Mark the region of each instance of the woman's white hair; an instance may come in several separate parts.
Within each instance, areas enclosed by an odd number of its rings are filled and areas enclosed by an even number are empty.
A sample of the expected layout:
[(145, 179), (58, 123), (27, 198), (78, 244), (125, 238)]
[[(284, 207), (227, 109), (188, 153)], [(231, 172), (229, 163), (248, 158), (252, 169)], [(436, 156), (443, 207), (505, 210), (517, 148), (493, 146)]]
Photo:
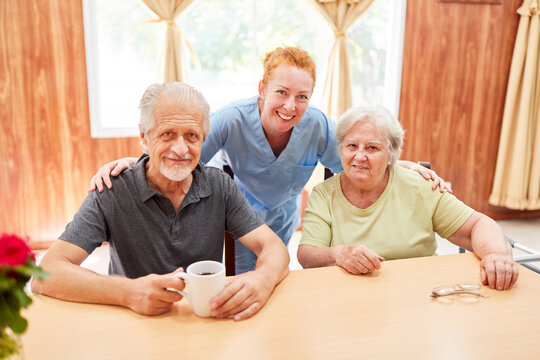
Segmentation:
[(139, 105), (140, 113), (140, 119), (139, 126), (141, 131), (146, 134), (155, 126), (154, 112), (158, 99), (165, 98), (165, 102), (185, 105), (191, 107), (199, 105), (204, 115), (203, 128), (204, 139), (210, 131), (210, 106), (200, 91), (194, 87), (185, 83), (179, 82), (168, 82), (166, 83), (157, 83), (149, 86), (145, 91), (142, 97)]
[(394, 167), (401, 154), (401, 150), (404, 136), (404, 131), (400, 124), (387, 109), (381, 106), (363, 105), (348, 109), (340, 118), (338, 122), (335, 134), (338, 146), (338, 154), (339, 152), (345, 135), (350, 131), (352, 127), (359, 123), (369, 122), (375, 125), (380, 134), (384, 135), (388, 141), (387, 148), (390, 158), (390, 166)]

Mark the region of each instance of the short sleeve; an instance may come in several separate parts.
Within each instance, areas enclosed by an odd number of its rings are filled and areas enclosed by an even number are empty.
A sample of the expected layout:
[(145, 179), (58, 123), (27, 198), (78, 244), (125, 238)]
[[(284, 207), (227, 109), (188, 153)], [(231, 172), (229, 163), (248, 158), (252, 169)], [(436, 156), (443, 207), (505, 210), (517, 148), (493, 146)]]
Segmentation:
[(207, 137), (203, 143), (201, 153), (201, 161), (207, 164), (224, 145), (227, 134), (226, 120), (236, 115), (234, 113), (235, 109), (222, 109), (211, 115), (211, 129)]
[(333, 120), (322, 114), (324, 118), (327, 125), (325, 134), (326, 138), (326, 147), (320, 157), (320, 162), (326, 167), (330, 169), (333, 173), (337, 173), (342, 171), (343, 169), (337, 147), (337, 143), (335, 137), (335, 132), (336, 124)]
[(90, 192), (70, 223), (66, 227), (64, 231), (59, 237), (60, 239), (79, 246), (89, 254), (96, 248), (108, 239), (108, 230), (105, 218), (102, 210), (100, 206), (98, 197), (103, 194), (97, 194), (97, 192)]
[(310, 196), (303, 220), (302, 227), (302, 233), (300, 245), (311, 245), (317, 247), (330, 247), (332, 239), (332, 226), (331, 203), (330, 199), (326, 192), (324, 191), (323, 184), (318, 184), (313, 190)]
[(474, 210), (455, 197), (455, 196), (445, 191), (441, 196), (436, 206), (432, 217), (433, 227), (434, 231), (438, 233), (441, 237), (446, 238), (450, 237), (453, 234), (465, 223), (474, 212)]

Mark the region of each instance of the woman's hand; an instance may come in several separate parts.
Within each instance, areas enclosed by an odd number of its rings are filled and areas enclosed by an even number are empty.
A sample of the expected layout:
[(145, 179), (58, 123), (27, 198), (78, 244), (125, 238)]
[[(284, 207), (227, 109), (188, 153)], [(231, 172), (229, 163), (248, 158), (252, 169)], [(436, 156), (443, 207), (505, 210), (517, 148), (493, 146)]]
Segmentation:
[(481, 280), (484, 285), (488, 285), (491, 289), (504, 290), (510, 289), (516, 282), (519, 274), (519, 270), (517, 265), (510, 256), (499, 254), (489, 254), (482, 258), (480, 264)]
[(112, 189), (112, 184), (110, 176), (116, 176), (131, 165), (137, 163), (137, 158), (129, 158), (125, 158), (113, 161), (105, 165), (101, 168), (98, 171), (92, 178), (90, 183), (90, 187), (88, 191), (93, 191), (97, 188), (100, 193), (104, 190), (104, 183), (108, 189)]
[(423, 166), (413, 162), (401, 160), (397, 162), (397, 165), (417, 172), (421, 174), (426, 180), (433, 180), (432, 190), (434, 190), (438, 187), (440, 192), (443, 193), (446, 191), (453, 194), (453, 191), (450, 184), (445, 182), (443, 179), (438, 176), (436, 172)]
[(336, 265), (340, 266), (350, 273), (358, 275), (361, 274), (365, 274), (381, 269), (381, 262), (385, 260), (385, 259), (363, 245), (355, 244), (337, 246), (333, 248)]
[(480, 274), (482, 283), (493, 289), (502, 290), (510, 289), (516, 282), (518, 278), (519, 272), (517, 264), (513, 261), (512, 250), (500, 226), (492, 219), (483, 214), (479, 213), (475, 211), (459, 229), (447, 239), (454, 244), (469, 250), (473, 250), (476, 255), (481, 259), (480, 264)]

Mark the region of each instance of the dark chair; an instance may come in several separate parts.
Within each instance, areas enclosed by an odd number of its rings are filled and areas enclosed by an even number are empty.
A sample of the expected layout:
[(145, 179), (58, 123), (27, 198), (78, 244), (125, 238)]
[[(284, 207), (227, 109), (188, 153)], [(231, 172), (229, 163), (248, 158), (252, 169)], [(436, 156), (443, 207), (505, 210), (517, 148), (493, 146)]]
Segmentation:
[(324, 174), (324, 180), (326, 180), (334, 175), (331, 170), (325, 167)]
[[(235, 240), (230, 233), (226, 231), (224, 237), (224, 252), (226, 272), (226, 276), (233, 276), (236, 274), (235, 263)], [(234, 179), (234, 174), (232, 170), (228, 165), (223, 165), (223, 169), (230, 177)]]

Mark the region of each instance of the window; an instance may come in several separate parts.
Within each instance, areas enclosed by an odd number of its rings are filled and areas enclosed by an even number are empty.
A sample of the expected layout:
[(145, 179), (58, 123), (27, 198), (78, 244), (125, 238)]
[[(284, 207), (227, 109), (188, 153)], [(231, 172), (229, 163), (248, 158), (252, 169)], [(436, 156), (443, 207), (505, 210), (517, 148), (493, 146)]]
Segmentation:
[(404, 25), (406, 2), (402, 0), (379, 0), (373, 2), (366, 12), (347, 32), (352, 41), (349, 45), (350, 62), (352, 82), (353, 104), (358, 105), (362, 103), (382, 104), (387, 107), (397, 118), (398, 114), (401, 80), (401, 73)]
[[(327, 61), (333, 41), (333, 34), (316, 10), (305, 1), (293, 0), (196, 0), (177, 18), (177, 24), (186, 35), (200, 60), (200, 68), (191, 61), (187, 81), (201, 90), (214, 110), (235, 100), (256, 95), (258, 82), (262, 73), (261, 62), (265, 53), (281, 45), (294, 45), (302, 47), (312, 55), (317, 65), (317, 81), (311, 103), (319, 106), (326, 73)], [(145, 88), (157, 80), (159, 58), (164, 40), (165, 23), (142, 23), (157, 17), (138, 0), (110, 1), (104, 0), (84, 0), (85, 29), (92, 137), (138, 136), (138, 103)], [(397, 109), (401, 60), (401, 39), (404, 5), (402, 0), (379, 0), (374, 2), (368, 10), (347, 33), (351, 40), (349, 44), (354, 103), (369, 102), (383, 103), (392, 110)], [(189, 52), (184, 48), (185, 57), (189, 58)]]
[(165, 30), (163, 24), (152, 24), (142, 25), (144, 21), (154, 17), (141, 1), (136, 0), (122, 1), (94, 0), (84, 0), (83, 4), (85, 28), (85, 37), (91, 128), (92, 137), (106, 137), (139, 136), (138, 125), (139, 120), (138, 103), (142, 94), (147, 86), (155, 82), (157, 78), (159, 56)]

